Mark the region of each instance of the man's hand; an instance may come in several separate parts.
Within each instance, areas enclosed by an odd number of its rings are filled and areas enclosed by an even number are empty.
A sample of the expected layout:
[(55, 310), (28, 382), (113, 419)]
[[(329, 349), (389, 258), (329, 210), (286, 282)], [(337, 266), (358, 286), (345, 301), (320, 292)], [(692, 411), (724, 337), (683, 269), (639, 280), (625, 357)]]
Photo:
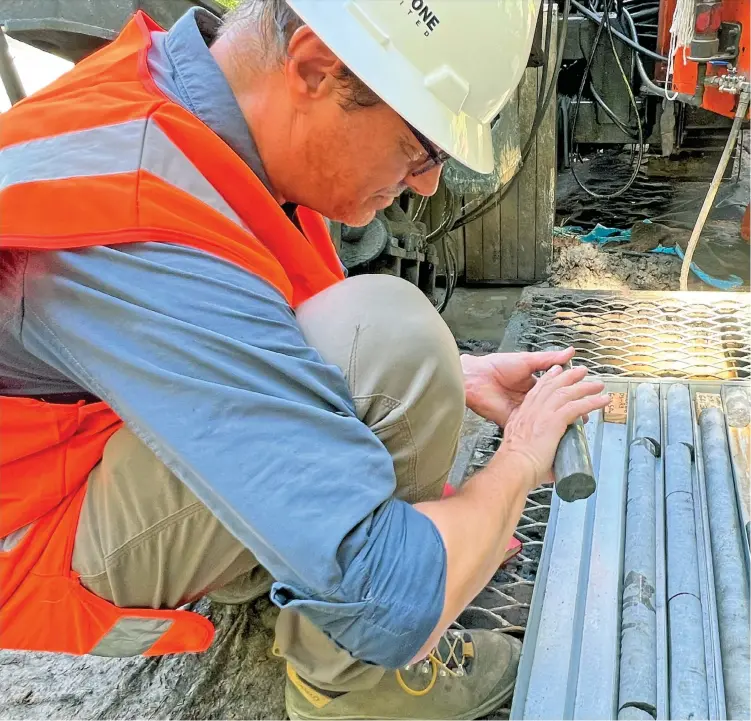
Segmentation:
[(536, 384), (535, 372), (548, 370), (555, 365), (562, 365), (571, 360), (575, 352), (573, 347), (565, 350), (545, 352), (496, 354), (481, 356), (461, 355), (461, 361), (465, 379), (466, 401), (467, 405), (472, 411), (502, 427), (506, 424), (511, 414), (522, 402), (527, 394)]
[[(556, 357), (568, 360), (571, 356), (571, 350), (557, 354), (539, 353), (469, 359), (470, 365), (490, 359), (490, 366), (499, 368), (498, 374), (505, 384), (510, 383), (509, 376), (518, 379), (513, 388), (531, 388), (530, 392), (514, 390), (524, 398), (513, 412), (505, 428), (503, 442), (487, 466), (471, 477), (454, 496), (443, 500), (417, 503), (414, 507), (433, 521), (444, 542), (447, 558), (447, 572), (443, 613), (435, 629), (416, 658), (420, 659), (427, 655), (446, 629), (496, 572), (523, 508), (528, 492), (548, 478), (559, 442), (567, 427), (578, 418), (607, 406), (609, 397), (601, 394), (605, 386), (600, 380), (585, 380), (588, 371), (583, 366), (565, 371), (556, 363), (535, 383), (530, 378), (531, 372)], [(505, 401), (487, 413), (505, 414)], [(467, 543), (467, 529), (471, 529), (472, 543)], [(517, 357), (521, 360), (519, 369), (515, 370)], [(488, 372), (491, 387), (493, 374)], [(494, 390), (496, 401), (500, 394)]]
[(564, 371), (559, 365), (555, 365), (542, 376), (525, 398), (523, 402), (512, 414), (504, 430), (503, 442), (496, 456), (504, 454), (525, 466), (529, 466), (537, 484), (544, 483), (549, 477), (558, 445), (567, 427), (579, 418), (586, 417), (589, 413), (607, 406), (610, 400), (608, 395), (602, 395), (605, 386), (601, 380), (585, 380), (588, 371), (583, 367), (577, 367)]

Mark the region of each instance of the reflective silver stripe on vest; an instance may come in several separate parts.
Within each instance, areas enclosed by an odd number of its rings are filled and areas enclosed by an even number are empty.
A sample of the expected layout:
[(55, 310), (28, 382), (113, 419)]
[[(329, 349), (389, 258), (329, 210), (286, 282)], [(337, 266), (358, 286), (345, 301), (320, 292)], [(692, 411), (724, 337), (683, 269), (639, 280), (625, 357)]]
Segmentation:
[(19, 529), (0, 539), (0, 552), (9, 552), (15, 548), (25, 536), (34, 523), (31, 523)]
[(207, 204), (243, 228), (243, 223), (239, 217), (223, 198), (190, 161), (156, 124), (150, 121), (146, 129), (141, 168)]
[(134, 172), (139, 168), (145, 125), (144, 119), (114, 125), (104, 126), (31, 141), (11, 146), (0, 150), (0, 190), (13, 185), (37, 181), (60, 180), (72, 177), (86, 177)]
[(109, 657), (126, 657), (140, 655), (149, 650), (163, 635), (171, 626), (174, 621), (167, 619), (132, 617), (124, 617), (119, 619), (110, 631), (104, 636), (90, 653), (93, 655)]
[(0, 191), (11, 186), (25, 183), (120, 174), (144, 170), (211, 207), (239, 226), (245, 228), (242, 220), (186, 156), (153, 121), (143, 119), (48, 137), (15, 145), (0, 150)]

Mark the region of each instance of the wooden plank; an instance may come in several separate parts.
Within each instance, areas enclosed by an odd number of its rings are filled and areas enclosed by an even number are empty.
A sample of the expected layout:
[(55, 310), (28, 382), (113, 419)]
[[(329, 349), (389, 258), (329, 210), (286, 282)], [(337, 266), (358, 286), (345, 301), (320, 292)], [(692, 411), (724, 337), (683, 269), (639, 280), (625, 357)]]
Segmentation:
[[(555, 218), (557, 161), (556, 152), (557, 110), (557, 95), (553, 94), (543, 120), (537, 138), (537, 182), (536, 205), (536, 245), (534, 278), (537, 282), (547, 277), (547, 268), (552, 258), (552, 237)], [(551, 70), (546, 83), (546, 94), (550, 87), (557, 56), (557, 36), (558, 20), (557, 13), (554, 12), (552, 32), (553, 32), (548, 66)]]
[(483, 249), (483, 275), (485, 280), (497, 280), (501, 278), (501, 244), (500, 207), (498, 205), (483, 215), (480, 221), (482, 225)]
[[(500, 235), (501, 273), (501, 279), (508, 282), (516, 281), (517, 277), (518, 213), (519, 183), (517, 179), (507, 192), (501, 203), (500, 214), (501, 231)], [(519, 89), (517, 88), (512, 101), (518, 106), (519, 96)], [(522, 130), (522, 138), (525, 135)]]
[(465, 273), (465, 231), (464, 227), (461, 227), (450, 234), (454, 240), (454, 244), (456, 249), (457, 261), (458, 266), (457, 271), (459, 277), (464, 277)]
[[(476, 282), (484, 280), (483, 273), (483, 230), (481, 220), (477, 220), (464, 226), (465, 252), (465, 273), (467, 282)], [(465, 196), (464, 203), (469, 202), (469, 196)]]
[[(520, 281), (533, 281), (535, 272), (537, 155), (535, 143), (522, 169), (517, 183), (518, 189), (518, 234), (517, 257), (517, 275)], [(522, 146), (526, 143), (527, 135), (533, 124), (537, 101), (538, 74), (542, 69), (528, 68), (525, 72), (519, 87), (519, 116), (522, 139)]]

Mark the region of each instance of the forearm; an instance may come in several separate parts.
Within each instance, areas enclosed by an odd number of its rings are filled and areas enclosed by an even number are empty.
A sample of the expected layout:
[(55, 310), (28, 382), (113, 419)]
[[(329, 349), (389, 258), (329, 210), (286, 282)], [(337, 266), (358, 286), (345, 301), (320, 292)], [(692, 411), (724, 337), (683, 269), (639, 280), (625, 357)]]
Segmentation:
[(508, 544), (523, 509), (527, 493), (534, 484), (535, 475), (533, 468), (524, 456), (501, 449), (487, 467), (472, 477), (456, 495), (445, 500), (416, 504), (415, 508), (433, 521), (443, 540), (447, 556), (446, 592), (443, 609), (439, 622), (417, 657), (422, 658), (434, 647), (442, 634), (487, 583), (501, 564)]

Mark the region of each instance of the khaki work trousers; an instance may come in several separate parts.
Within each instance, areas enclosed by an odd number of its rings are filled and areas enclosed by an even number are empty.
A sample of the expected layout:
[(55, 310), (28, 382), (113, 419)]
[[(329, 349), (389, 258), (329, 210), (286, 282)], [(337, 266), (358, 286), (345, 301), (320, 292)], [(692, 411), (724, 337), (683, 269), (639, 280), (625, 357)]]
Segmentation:
[[(371, 428), (392, 455), (397, 482), (396, 496), (410, 503), (439, 498), (456, 453), (464, 409), (464, 385), (457, 349), (450, 331), (426, 298), (411, 284), (388, 275), (356, 276), (327, 289), (298, 308), (297, 319), (307, 341), (330, 363), (337, 365), (344, 373), (360, 420)], [(85, 588), (121, 607), (173, 608), (218, 589), (218, 596), (236, 586), (256, 597), (269, 591), (271, 576), (167, 467), (127, 429), (121, 429), (108, 442), (102, 460), (91, 474), (74, 547), (73, 566)], [(382, 677), (383, 669), (356, 661), (301, 615), (285, 608), (278, 617), (275, 650), (287, 659), (301, 676), (322, 689), (345, 691), (373, 687)]]

